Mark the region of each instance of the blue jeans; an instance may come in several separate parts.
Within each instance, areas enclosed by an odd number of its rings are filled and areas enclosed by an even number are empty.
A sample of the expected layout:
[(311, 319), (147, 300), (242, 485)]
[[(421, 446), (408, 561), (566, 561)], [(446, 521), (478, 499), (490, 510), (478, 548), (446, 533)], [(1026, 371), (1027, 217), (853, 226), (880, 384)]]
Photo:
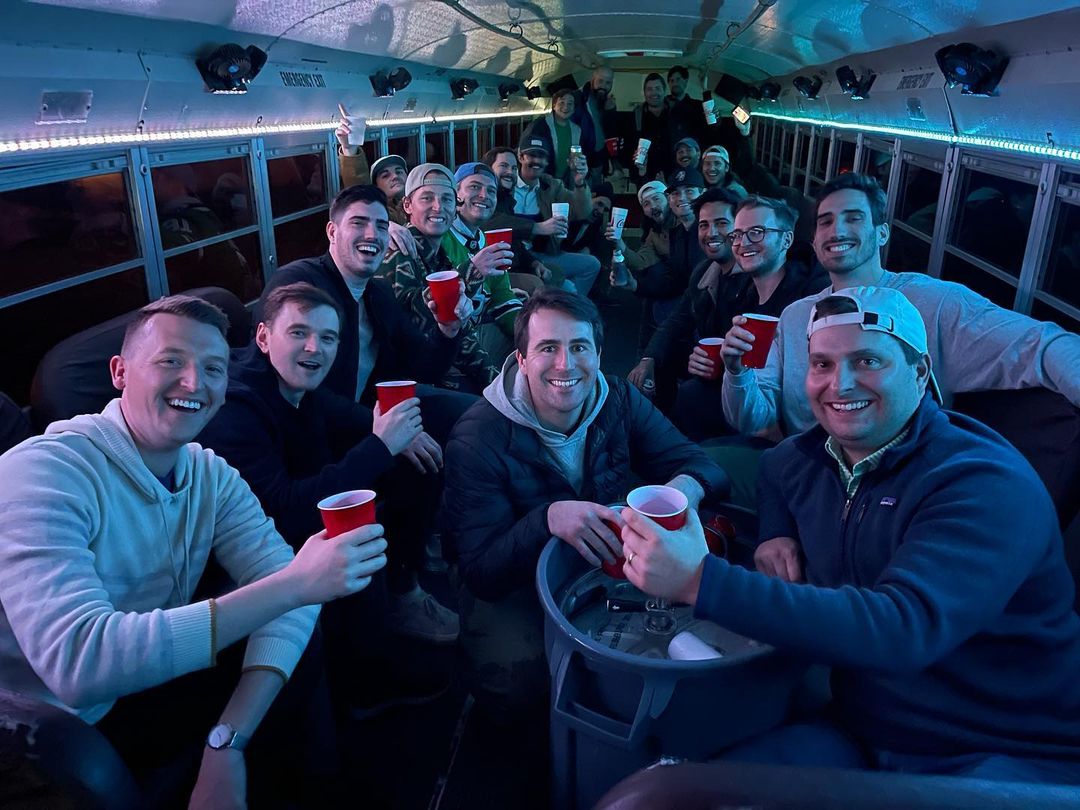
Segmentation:
[(953, 756), (922, 756), (870, 750), (860, 744), (837, 725), (823, 719), (810, 723), (789, 725), (761, 735), (731, 749), (718, 759), (726, 761), (811, 767), (832, 767), (879, 770), (914, 774), (959, 776), (997, 781), (1061, 784), (1080, 784), (1080, 761), (1055, 760), (1044, 758), (1029, 758), (997, 753), (976, 753)]
[(601, 269), (599, 260), (590, 255), (564, 252), (557, 255), (543, 255), (539, 257), (545, 265), (561, 271), (568, 282), (579, 295), (586, 296), (599, 274)]

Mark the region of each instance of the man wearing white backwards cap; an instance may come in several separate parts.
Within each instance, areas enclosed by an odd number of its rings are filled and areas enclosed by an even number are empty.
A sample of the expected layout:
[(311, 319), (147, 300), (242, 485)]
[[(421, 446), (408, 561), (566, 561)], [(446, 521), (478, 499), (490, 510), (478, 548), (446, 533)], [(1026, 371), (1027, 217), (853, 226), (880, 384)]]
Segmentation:
[(819, 425), (764, 453), (759, 474), (759, 542), (755, 573), (709, 555), (696, 514), (682, 531), (669, 532), (625, 509), (623, 536), (627, 578), (647, 593), (693, 603), (695, 615), (758, 640), (832, 666), (832, 703), (818, 720), (772, 731), (729, 752), (730, 759), (804, 765), (856, 767), (1004, 780), (1080, 784), (1080, 617), (1073, 609), (1074, 590), (1053, 505), (1036, 472), (1006, 440), (977, 421), (938, 407), (925, 328), (918, 310), (899, 290), (856, 286), (816, 301), (810, 313), (806, 393)]

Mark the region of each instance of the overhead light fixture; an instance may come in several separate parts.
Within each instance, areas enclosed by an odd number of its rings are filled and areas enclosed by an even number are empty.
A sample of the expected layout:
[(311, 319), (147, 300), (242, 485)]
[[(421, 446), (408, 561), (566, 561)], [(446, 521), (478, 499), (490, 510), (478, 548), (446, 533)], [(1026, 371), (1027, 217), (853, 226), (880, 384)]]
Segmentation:
[(808, 99), (816, 99), (817, 96), (822, 86), (822, 80), (820, 76), (807, 77), (805, 76), (798, 76), (792, 81), (793, 85), (802, 95)]
[(479, 85), (475, 79), (469, 78), (460, 78), (449, 81), (453, 101), (458, 101), (462, 100), (477, 89)]
[(501, 102), (505, 104), (508, 103), (511, 95), (521, 90), (521, 86), (516, 83), (503, 83), (498, 86), (498, 90)]
[(761, 99), (770, 102), (776, 102), (781, 91), (781, 85), (775, 82), (766, 82), (761, 85), (760, 88)]
[(411, 75), (407, 69), (399, 66), (389, 72), (379, 71), (369, 77), (375, 96), (381, 98), (391, 97), (397, 92), (406, 88), (412, 81)]
[(597, 56), (604, 59), (619, 58), (640, 57), (678, 58), (684, 55), (684, 52), (680, 50), (660, 49), (654, 49), (633, 50), (617, 49), (597, 51)]
[(960, 86), (962, 94), (984, 96), (992, 95), (1000, 81), (1009, 62), (1008, 57), (999, 57), (994, 51), (982, 49), (971, 43), (959, 43), (941, 48), (935, 54), (936, 60), (950, 87)]
[(877, 76), (872, 71), (868, 71), (860, 78), (850, 66), (845, 65), (837, 69), (836, 76), (842, 93), (850, 95), (853, 100), (863, 100), (868, 97), (870, 90)]
[(526, 95), (529, 100), (535, 100), (541, 97), (542, 91), (539, 85), (531, 87), (527, 87), (525, 91)]
[(245, 93), (248, 85), (258, 74), (267, 61), (267, 53), (254, 46), (242, 47), (233, 43), (228, 43), (217, 48), (204, 58), (196, 59), (196, 66), (200, 73), (208, 90), (214, 94)]

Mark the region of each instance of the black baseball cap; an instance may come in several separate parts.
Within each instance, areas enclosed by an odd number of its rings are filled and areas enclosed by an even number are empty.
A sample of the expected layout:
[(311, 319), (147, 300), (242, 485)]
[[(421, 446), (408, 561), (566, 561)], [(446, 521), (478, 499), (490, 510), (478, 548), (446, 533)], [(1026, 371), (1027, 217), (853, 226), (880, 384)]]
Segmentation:
[(687, 187), (693, 187), (704, 188), (706, 185), (704, 178), (700, 171), (695, 168), (689, 167), (679, 169), (674, 173), (669, 181), (666, 192), (670, 193), (680, 188)]

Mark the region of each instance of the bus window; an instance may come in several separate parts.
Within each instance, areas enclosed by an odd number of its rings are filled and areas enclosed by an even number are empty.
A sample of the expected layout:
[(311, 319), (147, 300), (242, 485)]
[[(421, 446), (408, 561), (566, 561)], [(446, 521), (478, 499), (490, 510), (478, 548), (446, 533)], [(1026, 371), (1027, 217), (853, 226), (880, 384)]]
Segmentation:
[(959, 204), (950, 243), (1004, 271), (1014, 277), (1019, 278), (1035, 203), (1036, 186), (1017, 179), (984, 172), (965, 167), (962, 172), (959, 187)]
[(369, 130), (366, 135), (365, 143), (363, 144), (362, 149), (367, 159), (369, 167), (379, 158), (378, 149), (378, 140), (379, 130)]
[(388, 141), (388, 154), (394, 154), (400, 156), (405, 159), (407, 165), (411, 168), (419, 164), (418, 147), (418, 137), (414, 134), (395, 137), (391, 137)]
[(453, 153), (454, 167), (460, 166), (472, 160), (471, 151), (471, 128), (468, 124), (462, 123), (455, 128), (453, 135)]
[(278, 267), (298, 259), (321, 255), (327, 250), (328, 244), (326, 228), (329, 217), (328, 210), (325, 208), (317, 213), (294, 219), (275, 225), (274, 230)]
[(47, 284), (135, 259), (139, 256), (124, 173), (111, 173), (68, 180), (4, 192), (0, 197), (0, 298)]
[(906, 161), (902, 169), (896, 215), (897, 220), (928, 236), (933, 236), (934, 225), (942, 176), (941, 172)]
[(269, 181), (272, 213), (275, 219), (320, 205), (327, 205), (327, 195), (325, 177), (325, 157), (321, 151), (314, 153), (308, 153), (267, 160), (267, 169)]
[(893, 156), (890, 152), (872, 148), (866, 148), (865, 173), (877, 179), (885, 191), (889, 192), (888, 185)]
[(449, 166), (448, 133), (446, 129), (438, 131), (427, 130), (425, 133), (426, 149), (426, 162), (436, 163)]
[(892, 228), (889, 240), (886, 265), (888, 269), (894, 272), (906, 272), (927, 273), (929, 266), (931, 244), (930, 239), (908, 231), (901, 226)]
[(262, 290), (261, 254), (255, 218), (247, 157), (230, 157), (221, 159), (153, 168), (151, 174), (170, 293), (202, 286), (221, 286), (231, 291), (246, 302), (255, 299)]
[[(1066, 180), (1063, 191), (1072, 192), (1071, 199), (1057, 198), (1052, 239), (1048, 253), (1048, 261), (1045, 273), (1039, 285), (1039, 290), (1080, 311), (1080, 184), (1068, 188)], [(1062, 322), (1056, 315), (1047, 319)], [(1066, 327), (1075, 332), (1075, 325)]]
[(477, 159), (481, 159), (485, 153), (496, 145), (493, 138), (494, 126), (489, 124), (478, 124), (478, 152)]
[(839, 146), (839, 154), (837, 162), (836, 171), (837, 175), (854, 171), (855, 158), (857, 149), (857, 145), (854, 141), (841, 140)]
[(0, 339), (9, 347), (19, 347), (19, 351), (8, 351), (0, 368), (0, 389), (20, 403), (28, 403), (31, 381), (37, 365), (46, 352), (61, 340), (108, 319), (143, 306), (149, 301), (144, 267), (140, 266), (73, 286), (0, 309)]
[(811, 175), (811, 187), (812, 193), (825, 181), (830, 148), (831, 134), (830, 130), (822, 128), (818, 131), (815, 143), (815, 150)]
[(941, 278), (963, 284), (972, 290), (984, 296), (997, 305), (1007, 309), (1012, 309), (1016, 295), (1016, 288), (998, 274), (969, 262), (947, 249), (945, 253)]
[(798, 146), (798, 150), (796, 159), (795, 188), (801, 191), (804, 185), (805, 178), (810, 156), (809, 152), (811, 137), (811, 131), (807, 128), (801, 128), (798, 134), (799, 141)]

